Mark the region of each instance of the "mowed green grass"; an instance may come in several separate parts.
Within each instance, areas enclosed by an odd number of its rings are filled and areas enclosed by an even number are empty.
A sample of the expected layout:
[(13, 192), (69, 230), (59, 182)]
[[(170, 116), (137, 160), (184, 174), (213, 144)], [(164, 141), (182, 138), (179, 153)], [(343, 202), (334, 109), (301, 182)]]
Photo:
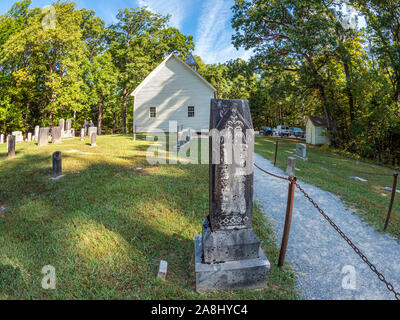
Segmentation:
[[(382, 187), (392, 187), (394, 170), (368, 162), (362, 160), (358, 165), (355, 159), (348, 158), (335, 153), (323, 147), (307, 145), (307, 156), (310, 161), (303, 161), (297, 158), (296, 167), (300, 170), (295, 173), (301, 181), (331, 192), (339, 197), (351, 208), (357, 210), (357, 213), (367, 222), (375, 226), (377, 230), (382, 231), (386, 219), (392, 193), (382, 190)], [(293, 156), (285, 151), (296, 152), (296, 145), (299, 141), (269, 137), (257, 136), (256, 139), (255, 151), (267, 159), (273, 162), (275, 155), (275, 142), (279, 140), (279, 148), (277, 162), (277, 166), (285, 171), (288, 157)], [(391, 219), (387, 232), (400, 240), (400, 195), (397, 194), (394, 204)], [(350, 179), (355, 176), (368, 180), (368, 182), (361, 182)], [(317, 215), (319, 211), (316, 210), (311, 213)]]
[[(88, 137), (84, 143), (78, 139), (64, 140), (62, 144), (37, 147), (35, 143), (18, 143), (16, 158), (7, 161), (5, 144), (0, 145), (0, 204), (7, 208), (6, 214), (0, 217), (0, 299), (294, 299), (298, 298), (295, 279), (289, 265), (281, 269), (276, 267), (278, 253), (271, 226), (257, 208), (254, 213), (254, 228), (272, 265), (268, 287), (264, 290), (196, 294), (195, 289), (194, 256), (194, 236), (201, 233), (201, 224), (208, 213), (208, 165), (160, 165), (150, 166), (146, 160), (146, 151), (150, 144), (141, 137), (135, 143), (130, 136), (98, 136), (97, 147), (91, 147)], [(63, 151), (63, 170), (66, 177), (57, 181), (50, 180), (51, 170), (51, 154), (56, 151)], [(57, 290), (45, 290), (41, 288), (42, 277), (41, 270), (47, 264), (56, 268)], [(168, 274), (165, 282), (156, 279), (160, 259), (168, 260)]]

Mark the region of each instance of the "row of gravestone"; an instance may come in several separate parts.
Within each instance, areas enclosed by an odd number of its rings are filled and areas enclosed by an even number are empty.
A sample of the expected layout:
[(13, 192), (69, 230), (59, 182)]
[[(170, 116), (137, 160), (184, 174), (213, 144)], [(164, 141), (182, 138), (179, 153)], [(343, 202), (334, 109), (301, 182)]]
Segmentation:
[[(36, 125), (34, 134), (28, 133), (26, 138), (24, 139), (22, 131), (16, 131), (12, 132), (12, 136), (16, 136), (16, 143), (38, 141), (39, 146), (48, 144), (48, 139), (51, 139), (53, 143), (60, 143), (62, 139), (71, 138), (75, 137), (75, 130), (72, 126), (72, 122), (71, 119), (63, 120), (65, 119), (60, 119), (58, 127), (53, 127), (50, 133), (50, 128), (41, 128)], [(0, 144), (8, 143), (8, 135), (7, 138), (4, 134), (0, 134)], [(90, 138), (92, 136), (93, 132), (97, 134), (97, 127), (91, 127), (88, 131)], [(81, 132), (81, 137), (86, 134), (83, 128)], [(46, 140), (46, 135), (47, 137), (47, 143)]]
[[(50, 135), (50, 128), (42, 128), (42, 142), (44, 141), (44, 136), (47, 131), (47, 138), (51, 138), (54, 144), (54, 139), (57, 144), (61, 139), (66, 138), (71, 138), (75, 137), (75, 129), (72, 128), (72, 119), (67, 119), (66, 123), (64, 119), (60, 119), (58, 127), (53, 127)], [(16, 137), (16, 143), (26, 142), (39, 141), (40, 131), (41, 128), (39, 126), (35, 126), (34, 135), (30, 132), (28, 133), (26, 138), (24, 139), (22, 131), (14, 131), (11, 135)], [(4, 134), (0, 134), (0, 144), (8, 143), (8, 135), (7, 138)], [(52, 136), (55, 135), (55, 138)]]
[[(41, 128), (37, 126), (35, 129), (35, 134), (34, 139), (30, 133), (28, 135), (28, 141), (32, 141), (32, 139), (38, 142), (38, 146), (43, 146), (48, 145), (49, 139), (50, 137), (53, 144), (57, 144), (62, 142), (63, 134), (62, 126), (57, 127), (53, 127), (50, 134), (50, 128)], [(15, 157), (16, 143), (21, 142), (22, 132), (13, 132), (13, 134), (8, 136), (7, 137), (6, 141), (8, 149), (8, 158), (11, 159)], [(96, 146), (97, 131), (97, 127), (91, 127), (88, 132), (91, 139), (91, 146)], [(81, 132), (81, 139), (83, 142), (85, 135), (85, 131), (82, 127)], [(0, 142), (3, 143), (4, 135), (0, 134)], [(76, 136), (75, 135), (75, 129), (70, 129), (72, 133), (72, 137)]]

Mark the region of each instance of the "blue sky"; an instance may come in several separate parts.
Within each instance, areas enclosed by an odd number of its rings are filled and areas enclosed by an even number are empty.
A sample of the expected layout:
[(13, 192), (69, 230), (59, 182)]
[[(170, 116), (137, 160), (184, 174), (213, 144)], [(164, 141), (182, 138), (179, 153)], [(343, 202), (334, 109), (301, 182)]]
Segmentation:
[[(73, 0), (80, 8), (92, 9), (109, 24), (114, 22), (118, 9), (142, 6), (146, 5), (151, 10), (165, 15), (171, 13), (171, 18), (170, 22), (171, 26), (178, 28), (183, 33), (187, 35), (193, 35), (196, 46), (195, 54), (199, 55), (207, 63), (213, 63), (224, 62), (231, 59), (240, 58), (247, 60), (250, 56), (250, 52), (247, 52), (242, 49), (237, 51), (231, 43), (231, 39), (233, 32), (230, 21), (232, 17), (232, 13), (231, 8), (235, 0), (106, 0)], [(0, 0), (0, 14), (7, 12), (16, 1), (14, 0)], [(52, 0), (32, 0), (32, 7), (43, 7), (52, 3)]]

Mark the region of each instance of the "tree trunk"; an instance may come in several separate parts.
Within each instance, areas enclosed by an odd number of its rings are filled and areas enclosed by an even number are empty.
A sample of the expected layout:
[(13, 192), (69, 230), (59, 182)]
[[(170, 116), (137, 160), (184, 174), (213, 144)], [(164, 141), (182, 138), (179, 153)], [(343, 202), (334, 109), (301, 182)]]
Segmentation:
[(104, 101), (103, 97), (98, 104), (98, 135), (101, 135), (102, 129), (103, 112)]
[(122, 133), (125, 134), (127, 133), (127, 92), (128, 92), (126, 88), (123, 91), (122, 95), (123, 103), (123, 114)]
[(323, 105), (326, 119), (327, 119), (328, 126), (328, 130), (330, 131), (332, 136), (331, 143), (334, 147), (337, 147), (338, 143), (338, 135), (336, 123), (335, 119), (333, 119), (331, 112), (329, 103), (327, 97), (326, 98), (325, 88), (322, 84), (318, 84), (318, 88)]
[[(49, 119), (49, 123), (50, 131), (53, 126), (54, 111), (52, 110), (50, 112)], [(50, 103), (55, 102), (57, 98), (57, 95), (55, 91), (52, 91), (52, 93)]]
[(53, 126), (53, 121), (54, 115), (53, 111), (50, 111), (49, 120), (49, 124), (50, 130)]
[(28, 126), (28, 120), (30, 119), (28, 119), (30, 112), (30, 101), (28, 101), (26, 107), (26, 115), (24, 121), (25, 121), (24, 125), (25, 129), (25, 133), (27, 137), (29, 129)]
[(354, 102), (354, 98), (351, 87), (351, 78), (349, 65), (347, 62), (343, 61), (345, 71), (346, 81), (346, 92), (348, 97), (349, 103), (349, 107), (350, 119), (351, 123), (353, 123), (355, 119)]

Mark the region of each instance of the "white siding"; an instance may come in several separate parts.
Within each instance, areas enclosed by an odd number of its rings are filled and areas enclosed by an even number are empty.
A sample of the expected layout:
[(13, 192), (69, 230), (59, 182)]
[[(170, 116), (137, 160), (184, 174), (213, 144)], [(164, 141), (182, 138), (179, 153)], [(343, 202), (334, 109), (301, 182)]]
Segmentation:
[[(169, 130), (169, 121), (177, 121), (179, 125), (198, 131), (202, 129), (209, 129), (210, 107), (210, 101), (214, 96), (213, 90), (206, 85), (203, 81), (196, 76), (179, 61), (172, 56), (151, 80), (143, 86), (135, 96), (135, 120), (136, 132), (147, 132), (159, 129), (168, 132)], [(188, 106), (195, 106), (195, 117), (188, 118)], [(157, 118), (150, 118), (150, 107), (157, 107)]]
[(327, 137), (327, 136), (324, 135), (324, 128), (320, 127), (317, 127), (315, 131), (316, 132), (316, 136), (315, 143), (317, 145), (322, 145), (328, 143), (329, 141)]
[(322, 145), (328, 143), (329, 141), (328, 137), (325, 136), (324, 133), (325, 128), (321, 127), (315, 127), (311, 121), (312, 120), (308, 120), (307, 122), (306, 129), (306, 142), (307, 144), (316, 145)]

